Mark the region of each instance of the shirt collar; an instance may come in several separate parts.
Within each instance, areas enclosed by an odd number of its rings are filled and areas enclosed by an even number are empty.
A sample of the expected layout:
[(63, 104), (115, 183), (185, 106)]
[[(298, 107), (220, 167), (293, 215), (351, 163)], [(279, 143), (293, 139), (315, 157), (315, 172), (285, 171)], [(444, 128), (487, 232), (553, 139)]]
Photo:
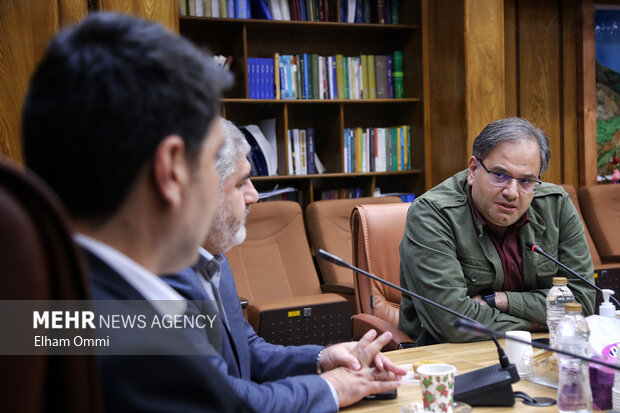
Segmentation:
[[(78, 244), (92, 253), (96, 255), (111, 267), (133, 287), (147, 300), (152, 301), (152, 304), (160, 314), (183, 314), (186, 310), (187, 305), (184, 298), (158, 276), (149, 271), (131, 258), (112, 247), (95, 239), (83, 234), (75, 234), (75, 239)], [(165, 299), (167, 302), (160, 302)]]

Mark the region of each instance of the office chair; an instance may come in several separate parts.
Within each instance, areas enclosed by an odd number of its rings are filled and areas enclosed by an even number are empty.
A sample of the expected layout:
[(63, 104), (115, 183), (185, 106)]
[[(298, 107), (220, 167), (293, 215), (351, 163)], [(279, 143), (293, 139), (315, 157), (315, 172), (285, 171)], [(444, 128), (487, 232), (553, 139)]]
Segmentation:
[(253, 205), (246, 221), (247, 236), (246, 240), (226, 253), (240, 296), (248, 300), (247, 312), (249, 321), (260, 336), (273, 343), (286, 345), (307, 344), (325, 344), (351, 340), (351, 327), (349, 302), (341, 296), (331, 293), (322, 293), (306, 236), (301, 208), (298, 203), (289, 201), (272, 201)]
[[(400, 264), (399, 245), (404, 233), (407, 213), (410, 203), (397, 203), (396, 204), (362, 205), (355, 207), (352, 214), (350, 223), (353, 243), (352, 248), (354, 265), (360, 268), (395, 284), (400, 286)], [(415, 341), (398, 328), (401, 295), (399, 291), (360, 274), (355, 273), (354, 283), (358, 314), (353, 317), (354, 338), (359, 338), (372, 327), (380, 333), (387, 331), (392, 332), (392, 340), (383, 350), (393, 350), (412, 346)]]
[[(83, 300), (89, 298), (84, 262), (72, 238), (66, 214), (59, 201), (49, 188), (34, 174), (20, 170), (0, 159), (0, 263), (3, 275), (0, 279), (0, 300)], [(18, 356), (2, 355), (0, 359), (0, 411), (37, 412), (51, 411), (74, 412), (98, 412), (103, 410), (94, 356), (81, 355), (65, 356), (48, 356), (44, 355)]]

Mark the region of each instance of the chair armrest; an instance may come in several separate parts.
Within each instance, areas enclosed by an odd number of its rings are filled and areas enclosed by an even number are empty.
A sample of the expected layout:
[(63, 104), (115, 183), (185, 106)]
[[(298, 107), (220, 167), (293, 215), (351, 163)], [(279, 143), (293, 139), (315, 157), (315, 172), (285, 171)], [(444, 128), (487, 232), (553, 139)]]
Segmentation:
[(238, 297), (240, 304), (242, 308), (247, 308), (249, 302), (246, 298), (240, 297)]
[(341, 284), (321, 284), (321, 288), (322, 292), (326, 293), (347, 294), (353, 295), (354, 293), (354, 289), (352, 286)]
[(413, 346), (416, 343), (409, 336), (388, 322), (372, 315), (362, 313), (353, 316), (353, 333), (354, 339), (358, 339), (370, 329), (375, 329), (380, 334), (389, 331), (392, 335), (392, 339), (383, 349), (383, 351), (390, 351)]

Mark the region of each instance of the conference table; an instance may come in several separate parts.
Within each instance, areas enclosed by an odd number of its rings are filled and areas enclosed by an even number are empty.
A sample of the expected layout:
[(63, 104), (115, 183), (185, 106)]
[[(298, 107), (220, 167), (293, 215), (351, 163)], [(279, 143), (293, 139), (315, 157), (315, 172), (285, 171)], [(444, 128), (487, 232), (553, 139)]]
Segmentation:
[[(416, 361), (435, 360), (454, 365), (459, 373), (463, 373), (492, 365), (498, 364), (498, 358), (497, 349), (491, 340), (469, 343), (447, 343), (395, 351), (384, 353), (397, 365), (411, 364)], [(421, 391), (418, 381), (414, 384), (402, 384), (398, 390), (398, 398), (390, 400), (363, 400), (354, 405), (341, 410), (345, 412), (373, 412), (400, 413), (400, 407), (415, 402), (421, 402)], [(539, 413), (558, 412), (557, 405), (545, 407), (536, 407), (523, 404), (520, 399), (516, 399), (514, 405), (509, 407), (474, 407), (473, 412), (516, 412), (523, 413), (534, 412)], [(557, 389), (537, 384), (525, 379), (520, 380), (512, 385), (514, 391), (522, 391), (533, 397), (544, 397), (557, 398)], [(545, 337), (546, 334), (533, 334), (533, 338)], [(500, 344), (504, 347), (504, 340), (499, 340)]]

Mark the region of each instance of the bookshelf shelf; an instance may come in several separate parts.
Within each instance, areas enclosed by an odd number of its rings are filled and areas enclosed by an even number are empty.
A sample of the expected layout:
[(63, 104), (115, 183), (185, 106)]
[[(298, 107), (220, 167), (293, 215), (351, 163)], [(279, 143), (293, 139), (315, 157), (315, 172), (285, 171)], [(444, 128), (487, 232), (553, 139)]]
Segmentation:
[[(357, 189), (362, 196), (372, 196), (378, 187), (383, 192), (413, 192), (419, 195), (424, 191), (428, 167), (425, 163), (425, 135), (423, 61), (422, 0), (400, 0), (400, 24), (352, 23), (267, 20), (180, 16), (180, 34), (217, 55), (232, 56), (233, 61), (230, 69), (235, 79), (235, 86), (222, 98), (222, 115), (239, 126), (256, 124), (265, 119), (275, 119), (275, 133), (278, 152), (278, 176), (252, 176), (252, 181), (259, 191), (273, 190), (275, 186), (292, 186), (300, 192), (303, 206), (320, 198), (322, 192), (349, 188)], [(404, 98), (358, 99), (250, 99), (248, 64), (252, 58), (273, 58), (276, 53), (280, 55), (359, 56), (363, 55), (392, 56), (395, 51), (403, 51)], [(345, 173), (345, 130), (356, 128), (389, 128), (410, 125), (411, 169), (398, 171)], [(288, 173), (287, 149), (291, 144), (289, 130), (314, 128), (314, 149), (328, 173), (297, 175)]]

